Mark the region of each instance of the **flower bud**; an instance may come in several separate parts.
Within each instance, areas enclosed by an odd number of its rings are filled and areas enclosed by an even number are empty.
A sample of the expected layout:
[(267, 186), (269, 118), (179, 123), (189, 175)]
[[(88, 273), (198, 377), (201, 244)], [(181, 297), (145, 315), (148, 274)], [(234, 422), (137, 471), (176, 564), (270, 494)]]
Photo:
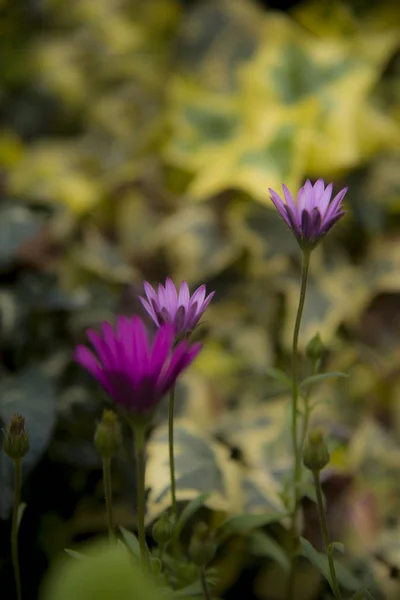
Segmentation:
[(200, 522), (195, 527), (189, 546), (189, 555), (192, 562), (198, 566), (205, 566), (211, 561), (215, 554), (216, 546), (214, 541), (210, 535), (209, 528), (204, 522)]
[(323, 356), (325, 349), (320, 336), (318, 332), (308, 343), (306, 347), (306, 355), (312, 362), (321, 360)]
[(316, 429), (310, 432), (305, 442), (303, 450), (303, 462), (306, 468), (314, 472), (319, 472), (329, 463), (330, 457), (327, 447), (324, 440), (324, 435), (322, 429)]
[(20, 460), (29, 452), (29, 437), (25, 427), (25, 419), (21, 414), (15, 413), (12, 417), (8, 428), (6, 431), (3, 444), (3, 450), (12, 460)]
[(122, 437), (120, 425), (117, 416), (113, 411), (104, 409), (101, 421), (97, 425), (94, 437), (94, 443), (97, 450), (103, 459), (111, 459), (116, 454), (122, 443)]
[(159, 546), (163, 546), (165, 544), (171, 539), (173, 531), (173, 525), (169, 516), (165, 512), (154, 524), (152, 530), (152, 536), (154, 540)]

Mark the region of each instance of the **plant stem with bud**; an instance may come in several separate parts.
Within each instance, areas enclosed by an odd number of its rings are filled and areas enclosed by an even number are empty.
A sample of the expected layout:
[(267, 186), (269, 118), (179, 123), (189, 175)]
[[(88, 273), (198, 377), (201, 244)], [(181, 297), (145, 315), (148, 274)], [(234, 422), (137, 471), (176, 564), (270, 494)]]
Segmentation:
[(175, 384), (170, 391), (169, 404), (168, 432), (169, 442), (169, 456), (170, 474), (171, 496), (171, 500), (172, 514), (175, 521), (176, 519), (177, 508), (176, 497), (175, 467), (174, 452), (174, 411), (175, 389)]
[(147, 572), (149, 567), (145, 534), (145, 428), (139, 424), (134, 427), (135, 453), (136, 457), (137, 479), (137, 517), (138, 533), (141, 561), (143, 572)]
[(103, 459), (103, 477), (106, 506), (107, 519), (109, 535), (110, 542), (115, 542), (115, 537), (113, 520), (112, 503), (112, 497), (111, 474), (111, 458)]
[(292, 548), (291, 569), (288, 581), (288, 589), (287, 598), (293, 598), (294, 592), (294, 580), (296, 559), (297, 541), (296, 525), (298, 512), (299, 496), (299, 487), (301, 479), (301, 455), (298, 440), (298, 404), (299, 394), (298, 371), (298, 341), (305, 300), (306, 295), (310, 258), (310, 250), (302, 249), (302, 260), (301, 283), (299, 300), (294, 329), (292, 347), (292, 415), (291, 432), (294, 456), (294, 464), (293, 487), (294, 500), (291, 518), (291, 538)]
[(21, 494), (21, 459), (13, 459), (15, 478), (14, 483), (14, 500), (12, 518), (11, 543), (12, 562), (13, 564), (17, 596), (17, 600), (21, 600), (22, 596), (20, 570), (19, 561), (18, 538), (18, 517)]
[(341, 594), (339, 586), (334, 562), (331, 549), (324, 508), (322, 494), (320, 479), (320, 471), (313, 471), (313, 475), (316, 494), (318, 511), (321, 528), (325, 549), (328, 559), (332, 589), (336, 600), (342, 600)]
[(211, 595), (207, 585), (205, 568), (202, 568), (200, 572), (200, 578), (203, 592), (205, 600), (211, 600)]

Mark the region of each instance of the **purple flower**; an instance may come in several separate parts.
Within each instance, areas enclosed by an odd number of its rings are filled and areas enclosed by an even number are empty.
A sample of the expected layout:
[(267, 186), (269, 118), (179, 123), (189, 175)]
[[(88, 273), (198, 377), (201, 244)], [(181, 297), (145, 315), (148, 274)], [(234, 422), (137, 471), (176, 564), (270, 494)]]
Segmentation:
[(348, 187), (342, 190), (331, 200), (333, 184), (329, 184), (326, 188), (323, 180), (319, 179), (313, 186), (308, 179), (305, 184), (299, 191), (296, 203), (285, 185), (282, 186), (285, 201), (273, 190), (269, 189), (272, 201), (282, 217), (295, 234), (301, 246), (311, 248), (315, 247), (321, 239), (345, 213), (342, 209), (342, 202)]
[(167, 277), (165, 287), (161, 284), (158, 285), (158, 294), (155, 290), (148, 282), (144, 282), (144, 287), (146, 294), (146, 298), (138, 297), (146, 311), (158, 327), (164, 323), (169, 323), (173, 325), (177, 336), (182, 337), (188, 334), (194, 329), (215, 293), (211, 292), (206, 298), (206, 287), (203, 283), (190, 297), (187, 281), (183, 281), (178, 292), (171, 279)]
[(100, 335), (93, 330), (87, 330), (87, 336), (95, 351), (90, 350), (84, 345), (78, 345), (75, 351), (75, 360), (95, 377), (116, 403), (129, 412), (144, 415), (150, 413), (171, 388), (183, 370), (187, 368), (201, 350), (201, 344), (190, 344), (186, 339), (174, 347), (175, 337), (174, 327), (168, 324), (163, 325), (158, 329), (153, 344), (150, 344), (144, 324), (139, 317), (129, 318), (122, 316), (117, 319), (115, 330), (107, 321), (102, 324)]

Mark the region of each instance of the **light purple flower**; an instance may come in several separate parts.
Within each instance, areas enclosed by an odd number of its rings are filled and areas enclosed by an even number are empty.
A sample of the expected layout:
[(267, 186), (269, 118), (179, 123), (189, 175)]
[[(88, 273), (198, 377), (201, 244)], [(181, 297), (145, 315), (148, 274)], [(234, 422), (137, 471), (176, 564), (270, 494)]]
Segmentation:
[(329, 184), (326, 188), (323, 180), (319, 179), (313, 186), (308, 179), (305, 184), (299, 191), (295, 202), (287, 187), (282, 184), (284, 200), (273, 190), (269, 189), (272, 201), (282, 217), (295, 234), (301, 246), (311, 248), (317, 245), (321, 239), (345, 213), (342, 208), (342, 201), (347, 191), (347, 187), (342, 190), (331, 200), (333, 184)]
[(148, 282), (144, 282), (144, 287), (147, 298), (138, 297), (146, 311), (158, 327), (164, 323), (169, 323), (173, 325), (177, 336), (182, 337), (190, 333), (195, 328), (215, 293), (211, 292), (206, 298), (206, 287), (203, 283), (190, 297), (187, 281), (183, 281), (178, 292), (171, 279), (167, 277), (165, 287), (161, 284), (158, 285), (158, 293)]
[(86, 332), (94, 351), (83, 345), (77, 345), (75, 352), (75, 360), (95, 377), (117, 404), (128, 411), (140, 415), (150, 413), (175, 383), (181, 372), (189, 366), (201, 349), (201, 344), (191, 344), (185, 339), (174, 347), (175, 333), (173, 326), (169, 324), (162, 325), (157, 331), (153, 344), (149, 343), (147, 332), (141, 319), (136, 316), (129, 318), (120, 316), (114, 329), (107, 321), (102, 324), (100, 335), (92, 329)]

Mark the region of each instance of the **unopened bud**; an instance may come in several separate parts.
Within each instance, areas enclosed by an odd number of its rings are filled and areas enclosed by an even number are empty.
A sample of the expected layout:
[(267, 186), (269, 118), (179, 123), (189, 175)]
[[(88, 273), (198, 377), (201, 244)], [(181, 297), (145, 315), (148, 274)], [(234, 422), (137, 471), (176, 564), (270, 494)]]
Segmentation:
[(3, 450), (12, 460), (20, 460), (29, 452), (29, 438), (25, 426), (25, 419), (21, 414), (15, 413), (12, 417), (8, 428), (6, 431), (3, 444)]
[(105, 409), (103, 412), (102, 419), (97, 425), (94, 437), (94, 443), (97, 450), (103, 459), (109, 459), (117, 453), (122, 443), (122, 437), (120, 425), (117, 416), (113, 411)]
[(159, 546), (163, 546), (165, 544), (171, 539), (173, 531), (173, 525), (169, 516), (165, 512), (154, 524), (152, 530), (152, 536), (154, 540)]
[(210, 534), (208, 526), (204, 522), (200, 522), (195, 527), (189, 546), (189, 555), (192, 562), (198, 566), (205, 566), (211, 561), (215, 554), (216, 548), (215, 542)]
[(320, 429), (316, 429), (310, 432), (305, 442), (303, 450), (303, 462), (306, 468), (314, 472), (319, 472), (329, 463), (330, 457), (329, 452), (324, 440), (324, 432)]
[(306, 354), (308, 358), (312, 361), (319, 361), (324, 356), (325, 349), (320, 336), (318, 332), (308, 343), (306, 347)]

